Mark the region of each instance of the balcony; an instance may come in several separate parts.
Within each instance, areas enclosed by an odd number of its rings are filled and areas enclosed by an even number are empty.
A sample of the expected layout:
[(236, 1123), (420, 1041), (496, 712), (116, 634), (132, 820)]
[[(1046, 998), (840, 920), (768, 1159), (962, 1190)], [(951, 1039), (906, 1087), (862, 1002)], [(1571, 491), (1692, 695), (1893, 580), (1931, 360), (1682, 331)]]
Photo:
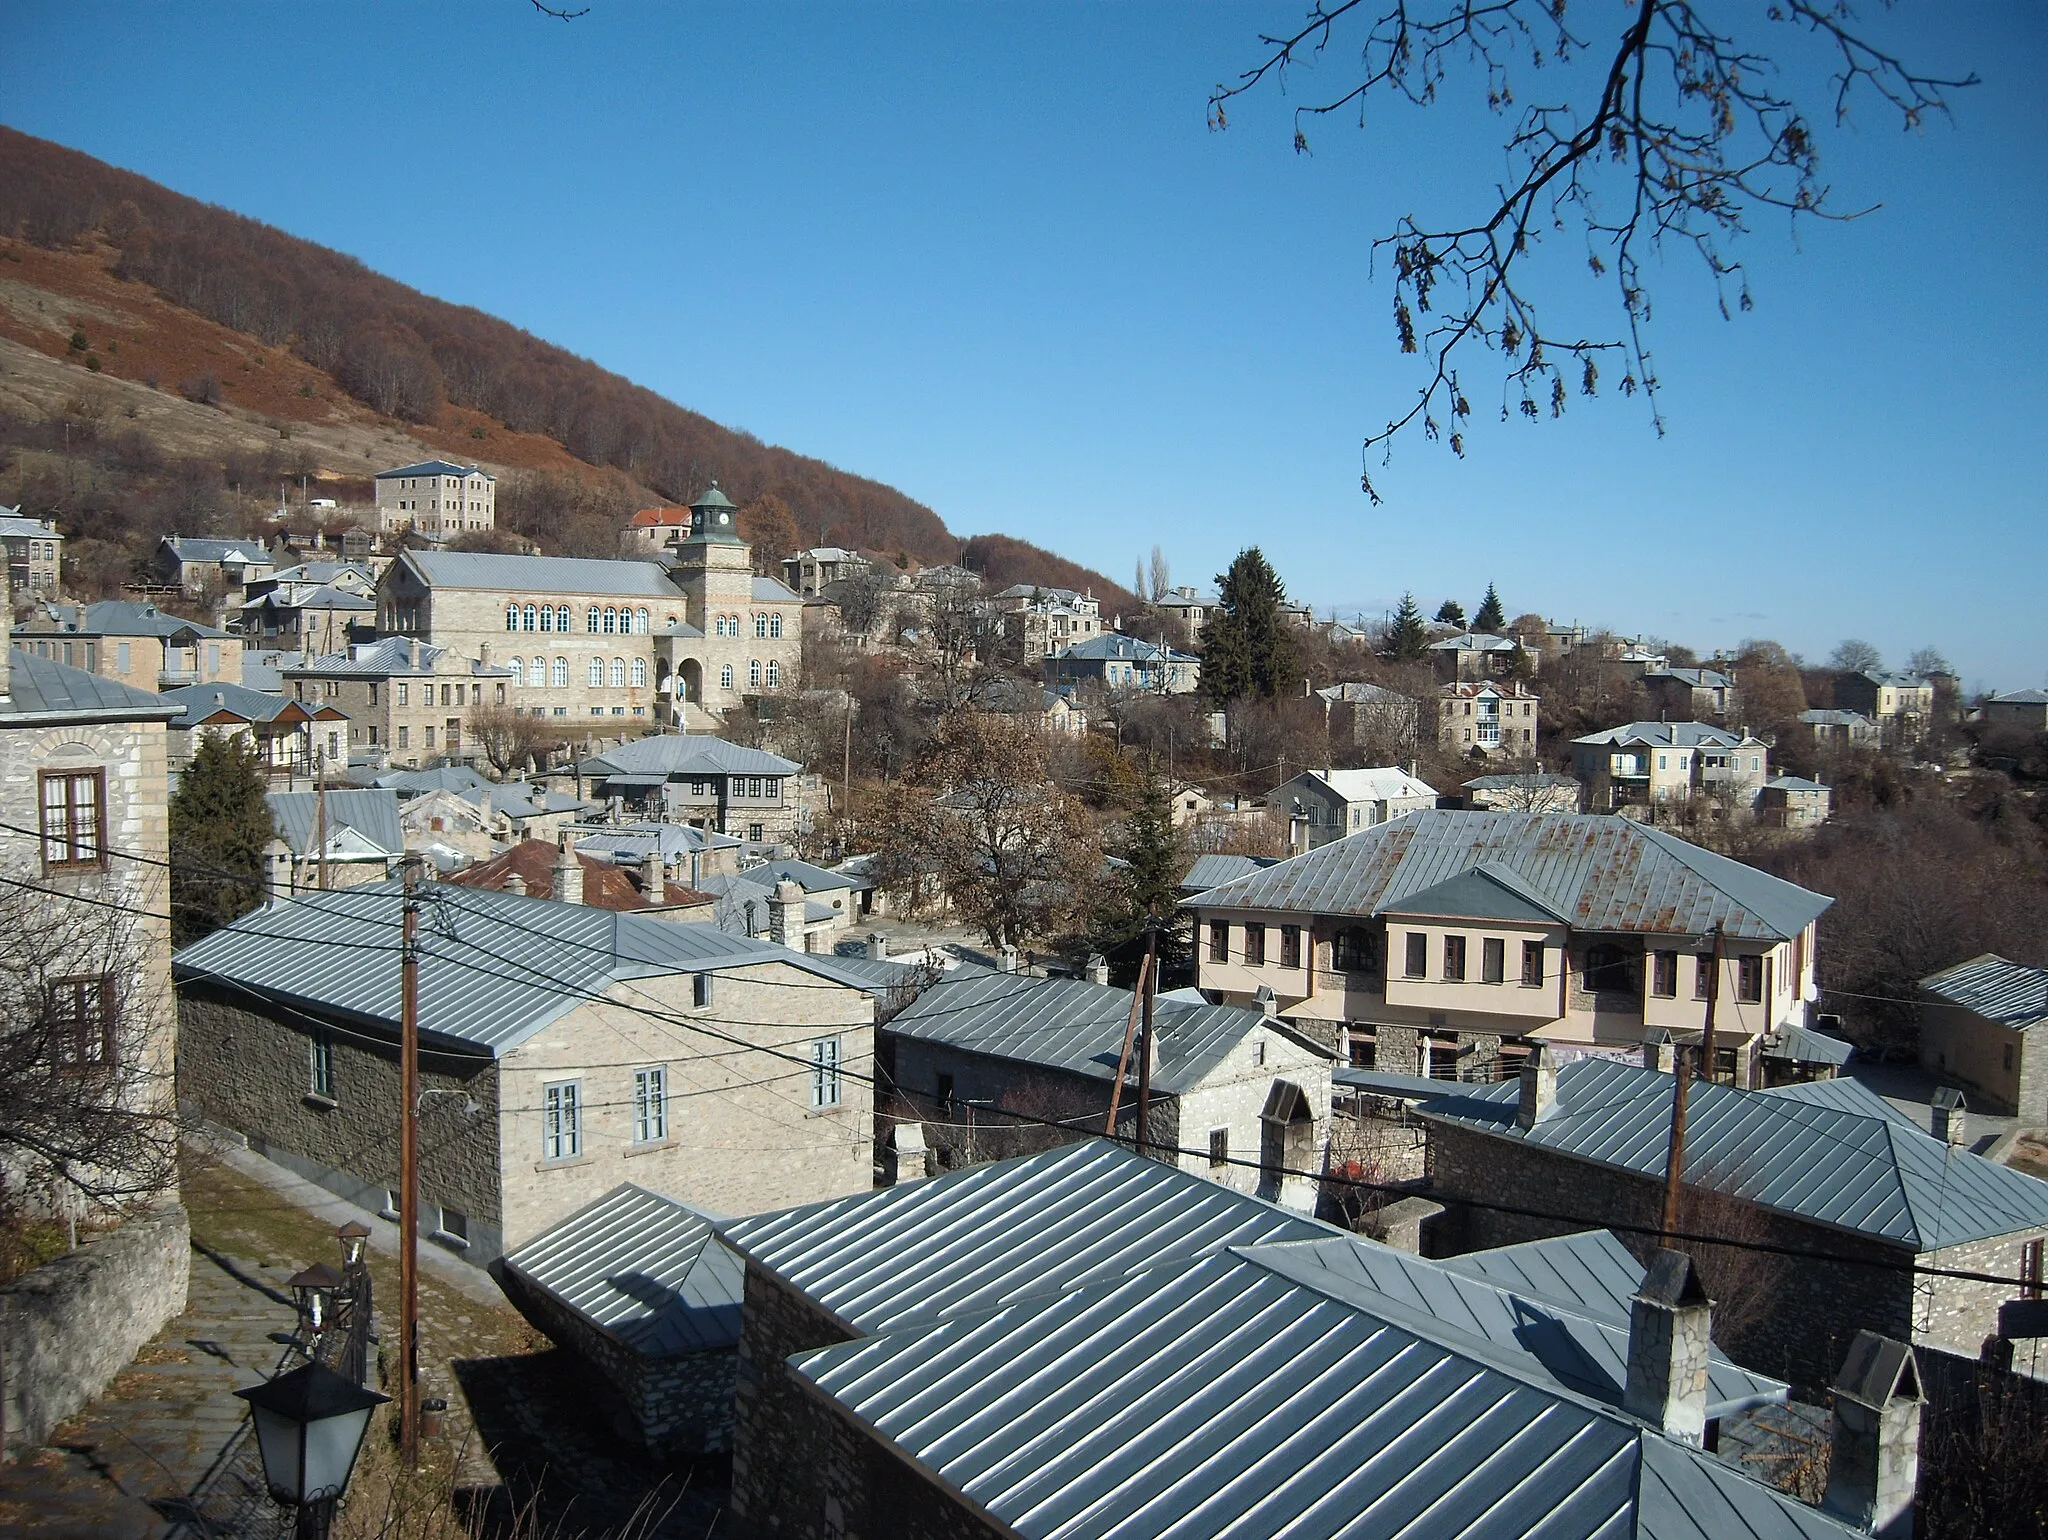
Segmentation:
[(160, 671), (157, 677), (157, 687), (158, 691), (197, 685), (202, 682), (201, 673), (196, 669), (171, 669), (167, 668)]

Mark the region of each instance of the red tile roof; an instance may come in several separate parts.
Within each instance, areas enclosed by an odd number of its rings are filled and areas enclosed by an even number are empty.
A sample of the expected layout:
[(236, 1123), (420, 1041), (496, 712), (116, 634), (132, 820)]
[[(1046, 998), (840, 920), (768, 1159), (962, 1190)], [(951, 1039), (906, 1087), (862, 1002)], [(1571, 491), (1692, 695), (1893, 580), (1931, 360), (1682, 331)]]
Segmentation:
[(629, 526), (642, 528), (689, 525), (691, 517), (690, 509), (684, 507), (659, 507), (639, 510), (629, 519)]
[[(445, 878), (450, 882), (479, 889), (503, 889), (508, 878), (516, 873), (530, 896), (551, 896), (558, 848), (553, 842), (527, 838), (491, 860)], [(630, 911), (648, 908), (632, 875), (612, 863), (578, 853), (577, 858), (583, 869), (583, 901), (587, 906), (616, 911)]]

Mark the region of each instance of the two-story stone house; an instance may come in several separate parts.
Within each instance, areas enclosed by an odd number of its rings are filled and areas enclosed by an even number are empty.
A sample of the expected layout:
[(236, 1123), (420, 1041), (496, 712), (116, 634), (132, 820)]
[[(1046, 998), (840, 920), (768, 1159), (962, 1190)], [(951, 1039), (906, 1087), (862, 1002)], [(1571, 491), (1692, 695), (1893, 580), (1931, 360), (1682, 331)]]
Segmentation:
[(1434, 698), (1436, 738), (1444, 752), (1484, 757), (1528, 758), (1535, 754), (1538, 729), (1540, 697), (1521, 681), (1456, 682), (1442, 686)]
[(375, 477), (375, 500), (380, 531), (388, 535), (410, 531), (441, 540), (495, 528), (495, 477), (476, 466), (434, 460), (381, 471)]
[(1437, 806), (1438, 794), (1434, 788), (1396, 767), (1339, 770), (1329, 768), (1305, 771), (1267, 793), (1266, 804), (1276, 820), (1287, 821), (1289, 852), (1298, 853), (1417, 810)]
[(1838, 676), (1834, 684), (1834, 703), (1837, 708), (1860, 713), (1876, 722), (1886, 745), (1909, 747), (1923, 741), (1932, 725), (1935, 700), (1934, 683), (1925, 677), (1913, 673), (1870, 670)]
[[(1815, 993), (1815, 921), (1832, 901), (1630, 820), (1591, 815), (1430, 810), (1417, 812), (1210, 889), (1184, 902), (1196, 919), (1198, 986), (1212, 998), (1245, 1004), (1269, 988), (1282, 1015), (1344, 1036), (1353, 1063), (1403, 1073), (1485, 1081), (1507, 1071), (1536, 1040), (1581, 1053), (1631, 1048), (1655, 1027), (1683, 1036), (1701, 1031), (1709, 989), (1715, 989), (1719, 1073), (1750, 1085), (1767, 1035), (1805, 1023)], [(1723, 946), (1717, 987), (1711, 963), (1716, 926)]]
[(167, 535), (160, 541), (148, 564), (154, 579), (168, 586), (175, 586), (191, 597), (210, 595), (231, 604), (244, 600), (248, 582), (269, 576), (276, 564), (261, 539), (198, 537)]
[(1717, 719), (1726, 716), (1734, 690), (1734, 681), (1728, 674), (1715, 668), (1652, 668), (1642, 675), (1642, 684), (1658, 714), (1677, 720)]
[(350, 647), (346, 652), (304, 659), (281, 670), (286, 691), (304, 707), (334, 706), (349, 718), (348, 753), (351, 760), (413, 768), (440, 762), (464, 762), (476, 758), (477, 748), (466, 724), (477, 709), (507, 706), (516, 677), (510, 668), (494, 664), (491, 645), (484, 643), (478, 660), (401, 635)]
[(634, 740), (581, 763), (580, 773), (591, 780), (595, 796), (620, 799), (629, 813), (760, 842), (784, 842), (809, 829), (809, 809), (799, 792), (803, 766), (780, 756), (700, 734), (665, 734)]
[(15, 644), (37, 655), (150, 693), (200, 684), (240, 684), (242, 677), (243, 640), (226, 631), (162, 611), (153, 603), (110, 599), (88, 604), (45, 603), (15, 631)]
[(1445, 638), (1428, 645), (1427, 655), (1440, 680), (1448, 682), (1482, 680), (1506, 675), (1519, 649), (1518, 643), (1512, 639), (1484, 633), (1466, 633)]
[(872, 563), (857, 552), (838, 547), (820, 546), (795, 553), (782, 559), (782, 578), (787, 587), (806, 597), (818, 596), (829, 585), (867, 574), (872, 570)]
[(1753, 810), (1771, 773), (1769, 746), (1744, 730), (1729, 730), (1698, 722), (1641, 721), (1573, 739), (1574, 773), (1590, 789), (1595, 811), (1674, 802), (1697, 796), (1717, 796), (1735, 810)]
[(63, 535), (56, 529), (54, 521), (21, 516), (20, 509), (0, 506), (0, 549), (4, 549), (8, 585), (12, 593), (27, 597), (54, 597), (61, 588)]
[[(869, 1190), (872, 1180), (873, 992), (832, 960), (699, 925), (494, 890), (426, 884), (417, 981), (421, 1043), (421, 1228), (433, 1240), (481, 1265), (629, 1179), (720, 1213), (745, 1213)], [(188, 1100), (280, 1163), (355, 1203), (395, 1214), (402, 886), (396, 882), (285, 897), (184, 949), (174, 959), (183, 1029), (179, 1079)]]
[(987, 600), (990, 609), (997, 615), (1005, 637), (1017, 637), (1021, 655), (1026, 665), (1056, 656), (1062, 649), (1094, 638), (1103, 631), (1099, 602), (1089, 595), (1067, 589), (1019, 583), (1001, 591)]

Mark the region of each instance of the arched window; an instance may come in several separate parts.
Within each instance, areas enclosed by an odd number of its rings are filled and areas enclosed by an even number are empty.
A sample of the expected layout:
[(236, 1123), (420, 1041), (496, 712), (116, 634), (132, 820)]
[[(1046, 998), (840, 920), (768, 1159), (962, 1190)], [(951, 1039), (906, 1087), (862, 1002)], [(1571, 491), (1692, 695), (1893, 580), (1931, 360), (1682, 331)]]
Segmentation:
[(523, 618), (523, 630), (530, 632), (536, 631), (538, 624), (538, 612), (536, 606), (529, 604), (524, 607)]
[(506, 631), (513, 632), (520, 630), (520, 606), (515, 602), (508, 604), (506, 612)]
[(559, 656), (554, 659), (551, 674), (551, 684), (557, 688), (568, 688), (570, 675), (569, 660), (564, 656)]
[(779, 688), (781, 680), (780, 676), (781, 672), (779, 662), (771, 659), (766, 663), (766, 684), (768, 688)]
[(541, 605), (539, 609), (539, 629), (543, 632), (549, 632), (554, 629), (553, 624), (554, 614), (552, 605)]
[(758, 612), (754, 617), (754, 631), (757, 639), (766, 639), (768, 635), (768, 615)]
[(760, 688), (762, 681), (762, 667), (759, 660), (751, 660), (749, 666), (749, 688)]
[(778, 612), (769, 615), (769, 637), (776, 639), (782, 638), (783, 630), (783, 616)]
[(649, 630), (649, 610), (642, 606), (635, 611), (634, 616), (633, 631), (637, 634), (647, 634)]
[(566, 634), (572, 630), (572, 621), (571, 608), (567, 603), (556, 606), (556, 630)]
[(602, 613), (602, 628), (603, 634), (616, 634), (617, 628), (617, 610), (612, 607), (606, 607)]
[(511, 683), (516, 686), (523, 686), (525, 681), (525, 672), (523, 660), (515, 656), (509, 660), (508, 665), (511, 676)]
[(547, 679), (547, 665), (545, 657), (537, 656), (531, 660), (529, 678), (532, 686), (537, 688), (543, 686)]
[(609, 662), (607, 683), (614, 688), (624, 688), (626, 684), (626, 660), (621, 657), (615, 657)]
[(587, 680), (589, 687), (602, 687), (604, 680), (604, 660), (600, 657), (593, 656), (588, 661)]
[(591, 606), (588, 611), (586, 617), (586, 631), (590, 634), (597, 634), (600, 629), (601, 614), (597, 606)]
[(646, 688), (647, 680), (647, 663), (645, 658), (635, 657), (630, 663), (631, 686), (636, 689)]
[(728, 691), (734, 688), (734, 671), (732, 665), (728, 664), (722, 667), (720, 671), (720, 687)]

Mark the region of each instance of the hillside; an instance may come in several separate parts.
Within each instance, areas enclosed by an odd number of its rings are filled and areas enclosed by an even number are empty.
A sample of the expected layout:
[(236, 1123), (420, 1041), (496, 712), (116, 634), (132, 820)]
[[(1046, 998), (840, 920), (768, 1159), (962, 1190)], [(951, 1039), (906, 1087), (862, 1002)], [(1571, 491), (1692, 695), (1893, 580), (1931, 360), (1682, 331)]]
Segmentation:
[[(773, 496), (788, 505), (801, 538), (904, 556), (919, 564), (959, 560), (963, 543), (934, 511), (893, 488), (727, 428), (490, 315), (426, 296), (337, 253), (46, 141), (0, 126), (0, 409), (48, 423), (83, 390), (169, 456), (266, 455), (269, 469), (288, 459), (299, 475), (349, 479), (429, 452), (478, 461), (499, 472), (543, 472), (591, 483), (590, 507), (578, 543), (593, 543), (591, 520), (612, 519), (638, 502), (683, 502), (714, 478), (740, 503)], [(1020, 543), (1004, 542), (1003, 579), (1091, 587), (1112, 606), (1128, 597), (1109, 580)]]

